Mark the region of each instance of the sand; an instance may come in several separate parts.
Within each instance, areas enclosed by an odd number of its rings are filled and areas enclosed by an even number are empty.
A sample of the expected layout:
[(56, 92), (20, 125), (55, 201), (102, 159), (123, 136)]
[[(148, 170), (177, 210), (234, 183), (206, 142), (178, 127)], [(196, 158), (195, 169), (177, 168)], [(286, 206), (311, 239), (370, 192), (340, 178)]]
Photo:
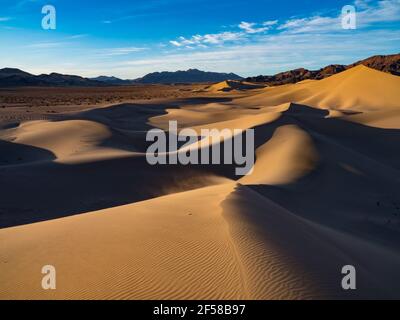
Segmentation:
[(306, 175), (310, 172), (317, 166), (318, 158), (318, 154), (309, 135), (295, 125), (284, 125), (276, 129), (270, 140), (258, 148), (256, 153), (257, 159), (253, 174), (244, 177), (239, 180), (240, 183), (250, 185), (283, 185), (288, 184)]
[(249, 90), (261, 89), (266, 87), (265, 85), (243, 81), (229, 80), (217, 83), (210, 86), (205, 89), (206, 92), (220, 93), (225, 92), (237, 92)]
[[(0, 205), (0, 299), (319, 299), (400, 298), (400, 183), (399, 78), (363, 67), (356, 67), (326, 79), (276, 87), (240, 90), (241, 94), (225, 92), (220, 98), (215, 92), (205, 92), (203, 96), (144, 101), (64, 112), (54, 119), (3, 123), (0, 132), (0, 173), (2, 201)], [(156, 128), (167, 129), (169, 120), (178, 120), (179, 128), (255, 129), (256, 160), (252, 176), (236, 177), (232, 166), (150, 166), (145, 159), (147, 129)], [(49, 263), (57, 269), (57, 290), (44, 291), (41, 287), (41, 268)], [(357, 272), (357, 291), (344, 291), (341, 287), (343, 265), (355, 265)]]

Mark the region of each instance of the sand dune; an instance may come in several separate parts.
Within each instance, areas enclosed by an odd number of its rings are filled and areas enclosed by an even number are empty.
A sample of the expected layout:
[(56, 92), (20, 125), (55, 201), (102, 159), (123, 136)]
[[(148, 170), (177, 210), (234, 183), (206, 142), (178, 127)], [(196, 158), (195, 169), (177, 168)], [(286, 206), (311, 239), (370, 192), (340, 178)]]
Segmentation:
[(112, 137), (112, 133), (109, 128), (96, 122), (79, 120), (54, 122), (48, 121), (33, 121), (23, 123), (16, 128), (6, 130), (0, 137), (3, 140), (47, 150), (53, 154), (57, 162), (77, 161), (86, 158), (92, 161), (96, 158), (103, 158), (113, 156), (121, 156), (129, 153), (119, 149), (103, 147), (100, 146), (101, 142)]
[[(49, 298), (154, 299), (167, 297), (171, 299), (196, 298), (249, 298), (235, 249), (230, 239), (227, 225), (221, 215), (219, 204), (232, 189), (232, 183), (218, 187), (213, 187), (169, 196), (149, 201), (79, 216), (16, 228), (2, 230), (1, 235), (2, 240), (1, 260), (9, 263), (18, 264), (29, 258), (31, 271), (19, 275), (20, 269), (5, 267), (0, 295), (15, 298)], [(33, 280), (40, 277), (41, 265), (49, 263), (57, 265), (59, 290), (52, 293), (45, 293)], [(16, 239), (11, 243), (6, 239)], [(11, 279), (19, 278), (18, 283)]]
[(207, 88), (206, 89), (207, 92), (214, 92), (212, 93), (225, 92), (240, 91), (249, 90), (260, 89), (265, 87), (265, 85), (254, 83), (243, 81), (229, 80), (221, 82), (212, 85)]
[(281, 184), (287, 184), (296, 180), (304, 176), (314, 169), (317, 163), (318, 155), (311, 139), (308, 134), (294, 125), (286, 125), (278, 128), (271, 139), (256, 150), (257, 159), (253, 174), (240, 179), (239, 182), (243, 184), (266, 184), (270, 185)]
[[(0, 132), (0, 189), (3, 199), (0, 205), (0, 299), (311, 299), (400, 298), (400, 154), (397, 150), (400, 144), (399, 117), (400, 111), (399, 78), (363, 67), (357, 67), (323, 80), (252, 90), (241, 89), (243, 95), (209, 96), (112, 106), (61, 115), (56, 121), (30, 121), (6, 124)], [(256, 161), (252, 175), (241, 177), (233, 175), (233, 166), (150, 166), (145, 159), (147, 129), (156, 127), (166, 129), (170, 120), (177, 120), (180, 128), (255, 129)], [(41, 266), (52, 264), (57, 268), (57, 291), (41, 290)], [(341, 267), (350, 264), (357, 268), (357, 291), (344, 291), (341, 287)]]
[[(184, 106), (179, 109), (166, 109), (167, 114), (162, 115), (150, 118), (149, 124), (153, 126), (164, 130), (168, 130), (169, 121), (177, 121), (179, 129), (187, 128), (191, 128), (198, 131), (202, 128), (214, 128), (218, 129), (229, 128), (241, 129), (243, 130), (258, 126), (258, 125), (271, 122), (279, 118), (282, 111), (289, 109), (290, 103), (286, 103), (273, 107), (264, 108), (240, 107), (234, 104), (214, 104), (202, 106)], [(237, 100), (233, 100), (235, 104)]]

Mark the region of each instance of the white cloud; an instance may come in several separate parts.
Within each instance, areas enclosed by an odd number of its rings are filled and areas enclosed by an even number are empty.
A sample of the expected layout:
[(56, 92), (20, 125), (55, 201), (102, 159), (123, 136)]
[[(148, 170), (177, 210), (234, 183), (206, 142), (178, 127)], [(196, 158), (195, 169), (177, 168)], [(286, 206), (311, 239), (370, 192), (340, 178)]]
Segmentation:
[(170, 41), (171, 44), (177, 47), (181, 47), (182, 45), (180, 42), (176, 41)]
[(243, 30), (244, 30), (244, 32), (251, 34), (260, 33), (268, 30), (270, 26), (266, 26), (258, 28), (254, 27), (258, 24), (254, 23), (251, 23), (242, 21), (239, 25), (239, 28)]
[(324, 32), (336, 30), (341, 30), (341, 21), (339, 17), (330, 17), (315, 16), (307, 18), (293, 19), (287, 21), (276, 29), (292, 33), (305, 33), (320, 32)]
[(266, 21), (261, 24), (264, 26), (272, 26), (278, 24), (279, 21), (277, 20), (273, 20), (269, 21)]
[(243, 38), (243, 33), (237, 32), (223, 32), (221, 33), (211, 34), (199, 35), (195, 35), (190, 38), (180, 37), (176, 40), (170, 41), (170, 45), (171, 44), (176, 47), (187, 47), (185, 46), (204, 48), (208, 45), (220, 45), (226, 42), (232, 42), (237, 41)]
[(241, 33), (229, 32), (222, 32), (224, 33), (214, 34), (208, 34), (204, 36), (202, 38), (198, 36), (196, 38), (205, 43), (216, 44), (225, 43), (223, 42), (232, 41), (236, 41), (241, 39), (242, 38), (242, 34)]

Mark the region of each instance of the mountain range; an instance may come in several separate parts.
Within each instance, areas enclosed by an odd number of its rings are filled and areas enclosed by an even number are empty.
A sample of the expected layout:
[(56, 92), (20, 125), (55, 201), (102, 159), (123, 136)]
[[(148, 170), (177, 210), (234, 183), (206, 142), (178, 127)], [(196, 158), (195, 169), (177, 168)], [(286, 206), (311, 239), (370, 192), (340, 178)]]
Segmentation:
[(233, 73), (227, 73), (207, 72), (201, 71), (197, 69), (190, 69), (186, 71), (166, 72), (156, 72), (148, 74), (141, 78), (135, 80), (136, 83), (150, 84), (155, 83), (161, 84), (180, 83), (197, 83), (218, 82), (228, 80), (242, 80), (243, 78)]
[(166, 72), (168, 71), (150, 73), (141, 78), (133, 80), (124, 80), (114, 77), (102, 76), (90, 79), (92, 80), (104, 82), (113, 85), (121, 85), (144, 84), (174, 84), (178, 83), (183, 84), (197, 83), (201, 83), (218, 82), (228, 80), (242, 80), (243, 78), (233, 73), (227, 73), (207, 72), (196, 69), (190, 69), (186, 71)]
[(97, 86), (147, 84), (201, 83), (218, 82), (228, 80), (240, 80), (244, 78), (232, 73), (228, 73), (206, 72), (195, 69), (190, 69), (186, 71), (168, 72), (159, 72), (151, 73), (141, 78), (133, 80), (125, 80), (114, 77), (102, 76), (94, 78), (86, 78), (74, 75), (65, 75), (56, 73), (36, 75), (31, 74), (22, 70), (13, 68), (0, 69), (0, 87), (37, 86), (86, 86), (90, 87)]
[(0, 87), (37, 86), (103, 86), (107, 85), (103, 82), (89, 79), (78, 76), (72, 75), (65, 75), (56, 73), (36, 75), (31, 74), (26, 72), (19, 69), (11, 68), (4, 68), (0, 70)]
[[(232, 73), (227, 73), (207, 72), (196, 69), (190, 69), (186, 71), (166, 72), (156, 72), (145, 75), (144, 77), (132, 80), (125, 80), (110, 76), (101, 76), (94, 78), (89, 78), (73, 75), (66, 75), (57, 73), (34, 75), (19, 69), (11, 68), (0, 69), (0, 87), (37, 86), (85, 86), (89, 87), (102, 86), (127, 85), (142, 84), (173, 84), (206, 83), (219, 82), (227, 80), (244, 80), (239, 75)], [(272, 75), (252, 77), (247, 78), (246, 81), (253, 82), (261, 82), (270, 85), (279, 85), (298, 82), (305, 80), (320, 80), (341, 72), (361, 64), (377, 70), (393, 74), (394, 75), (400, 75), (400, 54), (392, 55), (379, 55), (368, 58), (349, 65), (341, 65), (337, 64), (327, 66), (318, 70), (310, 70), (303, 68), (296, 69)]]

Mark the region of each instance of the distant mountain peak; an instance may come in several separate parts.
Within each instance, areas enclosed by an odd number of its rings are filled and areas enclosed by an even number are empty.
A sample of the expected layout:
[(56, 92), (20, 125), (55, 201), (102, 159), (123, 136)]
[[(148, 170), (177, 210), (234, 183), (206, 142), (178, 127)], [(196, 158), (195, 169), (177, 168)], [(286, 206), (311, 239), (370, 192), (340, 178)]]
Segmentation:
[(0, 86), (4, 87), (21, 86), (104, 86), (104, 83), (97, 81), (91, 80), (83, 77), (72, 75), (67, 75), (55, 73), (36, 75), (31, 74), (16, 68), (4, 68), (0, 70)]
[(239, 80), (244, 79), (241, 77), (233, 73), (227, 73), (209, 72), (203, 71), (196, 69), (189, 69), (185, 71), (180, 70), (173, 72), (169, 71), (157, 72), (150, 73), (141, 78), (135, 80), (136, 83), (160, 84), (183, 83), (198, 83), (219, 82), (227, 80)]
[(33, 75), (17, 68), (7, 68), (9, 67), (0, 69), (0, 76), (5, 77), (3, 76), (7, 76), (20, 75), (33, 76)]
[(118, 78), (114, 76), (106, 76), (102, 75), (94, 78), (91, 78), (91, 80), (98, 81), (108, 84), (113, 85), (126, 85), (133, 84), (133, 81), (131, 80), (125, 80)]

